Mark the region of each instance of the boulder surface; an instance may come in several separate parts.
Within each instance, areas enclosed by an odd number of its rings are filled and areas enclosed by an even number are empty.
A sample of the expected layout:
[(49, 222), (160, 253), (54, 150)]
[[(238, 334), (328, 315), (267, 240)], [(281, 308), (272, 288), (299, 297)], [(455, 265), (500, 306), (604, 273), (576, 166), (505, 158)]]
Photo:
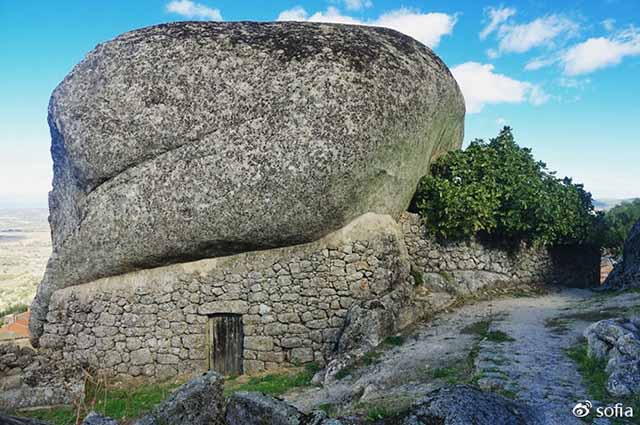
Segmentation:
[(462, 144), (465, 105), (460, 90), (445, 64), (428, 48), (413, 39), (390, 29), (318, 23), (183, 22), (159, 25), (129, 32), (96, 47), (55, 89), (48, 108), (55, 176), (49, 200), (53, 253), (33, 305), (31, 328), (35, 343), (41, 333), (49, 297), (55, 289), (138, 269), (317, 240), (368, 211), (397, 217), (408, 206), (419, 178), (427, 172), (431, 159)]
[(224, 416), (224, 399), (223, 392), (224, 378), (212, 371), (193, 379), (180, 387), (165, 400), (157, 406), (147, 415), (135, 422), (135, 425), (225, 425)]
[(623, 289), (631, 287), (640, 287), (640, 221), (637, 221), (631, 230), (625, 242), (623, 254), (623, 260), (617, 264), (607, 278), (603, 285), (603, 289)]
[(589, 356), (606, 362), (606, 372), (608, 376), (606, 387), (607, 391), (614, 397), (629, 397), (640, 393), (640, 316), (635, 316), (629, 319), (622, 318), (602, 320), (591, 325), (584, 331), (584, 335), (588, 342), (588, 352)]

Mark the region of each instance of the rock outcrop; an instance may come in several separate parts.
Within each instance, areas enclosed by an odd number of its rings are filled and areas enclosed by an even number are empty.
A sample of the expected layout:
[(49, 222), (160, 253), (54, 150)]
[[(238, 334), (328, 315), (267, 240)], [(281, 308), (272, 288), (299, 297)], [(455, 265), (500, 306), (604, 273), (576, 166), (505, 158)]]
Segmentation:
[(50, 201), (53, 253), (33, 305), (31, 327), (35, 343), (41, 332), (49, 298), (53, 290), (111, 275), (183, 261), (314, 241), (369, 211), (398, 217), (409, 203), (419, 178), (427, 172), (431, 158), (461, 145), (465, 104), (455, 81), (444, 63), (427, 47), (393, 30), (360, 26), (305, 23), (235, 23), (185, 22), (154, 26), (124, 34), (90, 52), (53, 92), (49, 108), (54, 178)]
[(39, 420), (21, 417), (10, 416), (0, 412), (0, 424), (5, 425), (49, 425), (48, 423)]
[(497, 394), (481, 391), (473, 387), (462, 385), (444, 387), (434, 391), (421, 400), (412, 405), (408, 412), (402, 415), (402, 418), (390, 418), (380, 423), (389, 424), (415, 425), (422, 424), (464, 425), (472, 424), (477, 425), (541, 425), (534, 411), (525, 403), (510, 400)]
[(640, 287), (640, 220), (633, 227), (628, 236), (624, 246), (623, 256), (623, 260), (617, 264), (607, 278), (603, 285), (603, 289), (623, 289), (631, 287)]
[(113, 419), (100, 414), (96, 412), (90, 412), (85, 418), (82, 423), (82, 425), (118, 425), (117, 421)]
[(589, 356), (606, 362), (606, 370), (608, 377), (606, 389), (614, 397), (627, 397), (640, 393), (640, 315), (629, 319), (610, 319), (597, 322), (591, 325), (585, 330), (584, 335), (588, 342), (588, 352)]
[(176, 390), (164, 401), (153, 409), (151, 413), (136, 421), (135, 425), (224, 425), (224, 404), (223, 389), (224, 379), (215, 372), (209, 372), (199, 377), (191, 380)]
[(226, 408), (226, 425), (260, 425), (264, 424), (275, 425), (342, 425), (343, 422), (333, 419), (329, 419), (325, 413), (320, 411), (315, 411), (308, 414), (304, 414), (291, 405), (283, 401), (260, 393), (244, 392), (240, 392), (232, 395), (229, 399)]

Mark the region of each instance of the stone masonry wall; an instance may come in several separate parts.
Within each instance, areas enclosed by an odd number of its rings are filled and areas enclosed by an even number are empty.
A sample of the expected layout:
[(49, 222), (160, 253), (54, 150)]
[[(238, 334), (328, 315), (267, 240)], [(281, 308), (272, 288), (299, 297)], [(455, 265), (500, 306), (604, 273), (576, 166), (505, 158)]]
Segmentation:
[(417, 214), (405, 213), (400, 220), (408, 253), (414, 270), (420, 272), (427, 286), (443, 290), (458, 296), (473, 296), (485, 290), (491, 290), (497, 287), (525, 285), (530, 284), (562, 284), (570, 286), (587, 287), (597, 285), (597, 276), (593, 274), (598, 270), (600, 259), (599, 253), (587, 247), (566, 247), (549, 249), (524, 246), (514, 252), (494, 247), (488, 247), (476, 241), (470, 241), (442, 244), (425, 235), (425, 228)]
[(73, 365), (52, 363), (49, 358), (27, 346), (20, 346), (10, 343), (0, 344), (0, 410), (47, 405), (67, 404), (77, 398), (82, 388), (82, 371)]
[[(59, 396), (61, 386), (77, 385), (73, 378), (81, 379), (83, 369), (92, 373), (102, 373), (120, 380), (139, 379), (150, 381), (200, 373), (208, 368), (205, 328), (211, 314), (229, 313), (242, 315), (243, 328), (243, 364), (245, 373), (309, 362), (325, 363), (341, 353), (372, 348), (387, 336), (422, 318), (439, 312), (467, 298), (487, 297), (510, 290), (527, 290), (538, 284), (567, 282), (567, 277), (589, 284), (592, 262), (596, 272), (599, 264), (597, 253), (575, 248), (570, 250), (522, 248), (516, 252), (487, 247), (475, 241), (442, 245), (428, 238), (417, 214), (405, 213), (398, 224), (387, 215), (367, 214), (321, 240), (308, 244), (185, 263), (128, 273), (58, 290), (53, 295), (34, 368), (41, 371), (32, 376), (50, 376), (45, 379), (18, 379), (13, 351), (0, 357), (0, 378), (0, 386), (13, 392), (0, 394), (0, 406), (16, 407), (15, 401), (29, 395), (28, 405), (38, 405), (37, 399), (54, 399)], [(53, 386), (46, 386), (52, 380), (58, 382)]]
[(398, 225), (389, 216), (375, 216), (376, 220), (362, 220), (318, 242), (287, 248), (255, 252), (139, 271), (57, 291), (52, 298), (43, 336), (40, 341), (42, 351), (58, 362), (81, 364), (92, 370), (103, 371), (123, 379), (139, 377), (158, 379), (206, 370), (205, 327), (209, 315), (217, 313), (241, 314), (244, 327), (244, 372), (315, 361), (324, 364), (335, 345), (349, 308), (353, 303), (384, 297), (402, 278), (397, 274), (407, 262)]

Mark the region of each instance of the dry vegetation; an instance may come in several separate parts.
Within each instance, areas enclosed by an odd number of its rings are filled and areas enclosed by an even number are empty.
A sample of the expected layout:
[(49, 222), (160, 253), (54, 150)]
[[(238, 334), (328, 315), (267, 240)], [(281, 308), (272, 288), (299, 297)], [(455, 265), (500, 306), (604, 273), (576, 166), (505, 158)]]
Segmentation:
[(51, 251), (50, 236), (46, 209), (0, 209), (0, 312), (18, 304), (30, 304), (45, 268), (46, 263)]

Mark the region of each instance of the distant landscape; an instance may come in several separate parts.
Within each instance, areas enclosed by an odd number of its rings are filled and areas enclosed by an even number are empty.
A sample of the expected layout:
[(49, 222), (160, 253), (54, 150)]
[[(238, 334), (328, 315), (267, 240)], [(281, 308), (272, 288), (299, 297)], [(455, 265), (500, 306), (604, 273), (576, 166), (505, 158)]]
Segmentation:
[(17, 304), (29, 304), (33, 298), (38, 283), (42, 277), (51, 249), (51, 242), (48, 221), (48, 210), (44, 208), (35, 208), (33, 209), (0, 209), (0, 311)]
[(619, 199), (610, 199), (604, 198), (602, 199), (594, 199), (593, 201), (594, 207), (598, 210), (606, 211), (622, 203), (632, 201), (637, 198)]

